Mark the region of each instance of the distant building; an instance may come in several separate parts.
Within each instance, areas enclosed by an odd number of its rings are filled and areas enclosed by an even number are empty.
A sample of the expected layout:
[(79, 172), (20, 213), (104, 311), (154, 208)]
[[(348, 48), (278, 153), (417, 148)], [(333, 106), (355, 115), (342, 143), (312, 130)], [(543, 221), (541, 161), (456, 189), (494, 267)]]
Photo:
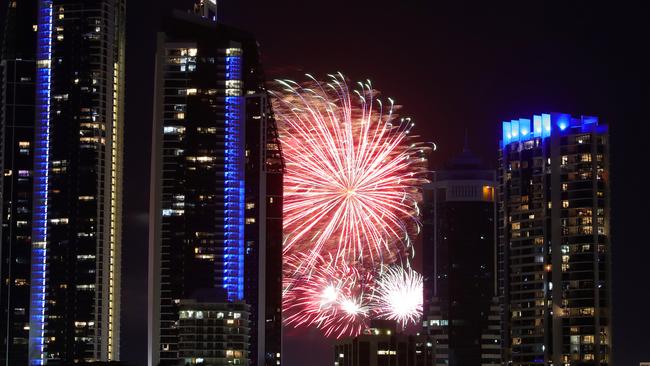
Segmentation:
[(207, 0), (196, 2), (195, 13), (177, 11), (165, 16), (157, 42), (152, 160), (150, 224), (149, 365), (176, 365), (183, 360), (178, 323), (182, 303), (209, 294), (213, 302), (244, 302), (249, 305), (250, 352), (246, 358), (254, 365), (279, 365), (281, 358), (281, 326), (282, 183), (283, 163), (275, 123), (265, 88), (257, 41), (250, 34), (216, 22), (216, 2)]
[(184, 300), (180, 302), (179, 311), (178, 336), (179, 337), (178, 356), (181, 365), (249, 365), (250, 331), (249, 318), (250, 306), (244, 303), (204, 303), (191, 300)]
[(496, 172), (485, 167), (477, 157), (465, 146), (462, 153), (434, 172), (431, 183), (424, 186), (423, 223), (422, 240), (423, 246), (424, 304), (423, 324), (426, 333), (440, 338), (439, 342), (446, 342), (449, 366), (490, 365), (500, 362), (500, 342), (499, 327), (493, 324), (498, 314), (498, 304), (495, 309), (496, 281), (495, 263), (496, 257), (496, 209), (495, 198)]
[(408, 335), (397, 332), (397, 324), (391, 321), (373, 320), (370, 327), (364, 331), (361, 335), (337, 341), (334, 348), (334, 366), (380, 366), (385, 365), (408, 366), (429, 366), (442, 365), (442, 363), (436, 363), (436, 351), (435, 344), (430, 337), (423, 335)]
[(504, 122), (502, 140), (499, 152), (499, 241), (498, 260), (499, 290), (503, 307), (502, 331), (505, 362), (516, 366), (549, 365), (608, 365), (612, 363), (611, 273), (609, 138), (607, 126), (599, 124), (598, 118), (585, 116), (575, 118), (566, 114), (552, 113)]
[(642, 362), (641, 361), (640, 366), (650, 366), (650, 362)]

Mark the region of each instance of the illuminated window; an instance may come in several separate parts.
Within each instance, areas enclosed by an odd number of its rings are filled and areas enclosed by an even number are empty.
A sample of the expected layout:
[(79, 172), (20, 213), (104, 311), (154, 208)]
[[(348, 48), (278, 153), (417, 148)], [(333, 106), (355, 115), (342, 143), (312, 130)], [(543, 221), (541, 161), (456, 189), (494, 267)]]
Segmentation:
[(569, 201), (567, 200), (563, 200), (562, 203), (562, 207), (564, 208), (568, 208), (569, 206)]
[(483, 196), (483, 200), (488, 201), (493, 201), (494, 193), (494, 188), (490, 186), (483, 186), (482, 191)]

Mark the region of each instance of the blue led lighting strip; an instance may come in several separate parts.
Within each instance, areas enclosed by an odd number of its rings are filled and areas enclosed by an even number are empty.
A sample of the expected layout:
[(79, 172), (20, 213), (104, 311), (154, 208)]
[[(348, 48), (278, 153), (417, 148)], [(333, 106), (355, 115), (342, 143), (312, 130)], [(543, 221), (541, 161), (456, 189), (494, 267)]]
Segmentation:
[(598, 126), (598, 118), (591, 116), (582, 116), (579, 118), (572, 118), (570, 115), (561, 113), (553, 113), (551, 114), (542, 114), (533, 116), (532, 125), (530, 119), (520, 119), (502, 123), (502, 138), (501, 143), (503, 147), (513, 142), (523, 142), (539, 138), (542, 140), (551, 136), (551, 134), (563, 133), (569, 129), (579, 129), (583, 132), (587, 132)]
[(36, 121), (34, 148), (34, 201), (31, 263), (30, 312), (29, 347), (29, 365), (45, 365), (46, 286), (47, 268), (48, 181), (49, 159), (50, 98), (51, 88), (52, 30), (52, 0), (39, 0), (37, 40)]
[(226, 290), (229, 302), (243, 299), (244, 285), (244, 207), (245, 201), (243, 144), (244, 132), (241, 116), (242, 99), (241, 94), (241, 50), (236, 48), (228, 48), (226, 52), (226, 96), (225, 101), (226, 117), (225, 196), (225, 237), (223, 286)]

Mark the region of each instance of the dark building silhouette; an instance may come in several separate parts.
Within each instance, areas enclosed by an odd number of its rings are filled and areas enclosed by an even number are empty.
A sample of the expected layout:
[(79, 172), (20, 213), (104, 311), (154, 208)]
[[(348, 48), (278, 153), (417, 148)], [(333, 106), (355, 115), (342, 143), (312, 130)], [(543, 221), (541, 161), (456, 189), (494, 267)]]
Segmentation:
[(370, 327), (358, 336), (342, 339), (337, 341), (334, 348), (334, 366), (381, 366), (385, 365), (392, 366), (435, 366), (446, 364), (438, 358), (436, 344), (431, 337), (424, 335), (409, 335), (399, 332), (397, 325), (394, 321), (384, 320), (372, 320)]
[(250, 351), (247, 358), (239, 357), (235, 362), (251, 361), (255, 365), (278, 365), (281, 359), (282, 179), (283, 163), (274, 120), (265, 88), (257, 43), (251, 35), (216, 22), (216, 3), (198, 2), (193, 13), (176, 11), (165, 18), (158, 37), (151, 182), (150, 245), (149, 365), (175, 365), (182, 360), (179, 345), (179, 304), (207, 292), (214, 298), (213, 303), (244, 302), (250, 306)]
[[(466, 147), (461, 154), (447, 162), (442, 169), (434, 171), (431, 183), (424, 186), (423, 225), (424, 325), (426, 332), (439, 338), (439, 342), (447, 342), (449, 365), (455, 366), (500, 364), (500, 354), (498, 339), (489, 330), (491, 309), (496, 292), (495, 253), (496, 212), (495, 197), (496, 172), (485, 167)], [(484, 342), (489, 338), (492, 342)]]
[(32, 27), (36, 23), (37, 5), (36, 1), (8, 1), (3, 4), (4, 34), (0, 59), (1, 106), (0, 115), (0, 163), (3, 176), (1, 181), (0, 220), (1, 244), (0, 251), (0, 365), (26, 365), (28, 361), (30, 273), (32, 214), (32, 199), (33, 187), (32, 183), (35, 110), (35, 69), (36, 33)]
[(505, 361), (514, 365), (611, 365), (611, 244), (609, 218), (609, 139), (607, 126), (599, 124), (598, 118), (585, 116), (574, 118), (567, 114), (553, 113), (536, 115), (532, 119), (520, 119), (503, 123), (503, 138), (499, 152), (499, 290), (504, 311), (502, 319)]

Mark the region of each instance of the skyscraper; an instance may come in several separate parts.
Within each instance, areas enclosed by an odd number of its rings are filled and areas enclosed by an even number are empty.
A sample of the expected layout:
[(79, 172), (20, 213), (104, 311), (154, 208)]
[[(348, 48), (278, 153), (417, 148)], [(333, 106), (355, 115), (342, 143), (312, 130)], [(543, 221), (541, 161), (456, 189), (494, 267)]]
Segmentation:
[(3, 5), (6, 9), (0, 66), (1, 72), (0, 151), (1, 156), (0, 163), (3, 174), (0, 207), (1, 238), (0, 267), (0, 365), (27, 365), (29, 329), (30, 259), (31, 239), (32, 185), (34, 129), (35, 69), (36, 34), (32, 26), (36, 23), (36, 1), (9, 1)]
[(609, 146), (607, 126), (599, 124), (598, 118), (585, 116), (575, 118), (564, 113), (534, 115), (532, 119), (520, 119), (503, 123), (503, 134), (499, 159), (499, 245), (498, 260), (499, 288), (504, 311), (502, 319), (505, 361), (517, 365), (606, 365), (611, 363), (611, 242), (609, 222)]
[(496, 214), (495, 195), (496, 171), (488, 169), (466, 146), (461, 154), (447, 162), (443, 168), (434, 172), (432, 182), (424, 186), (423, 227), (424, 324), (427, 333), (434, 335), (447, 334), (449, 366), (482, 365), (482, 358), (490, 358), (482, 347), (482, 340), (487, 336), (492, 302), (496, 294), (495, 252), (496, 248)]
[(33, 225), (32, 233), (29, 356), (31, 365), (119, 359), (121, 207), (124, 75), (124, 0), (39, 0), (37, 16), (36, 61), (36, 116), (33, 155), (34, 162)]
[(275, 125), (266, 93), (256, 40), (249, 34), (216, 22), (216, 3), (199, 1), (194, 13), (176, 12), (165, 18), (162, 31), (158, 35), (151, 183), (150, 236), (149, 365), (176, 364), (179, 360), (179, 303), (209, 297), (212, 304), (245, 301), (250, 307), (250, 359), (255, 365), (278, 364), (281, 356), (281, 313), (282, 181), (283, 163)]

